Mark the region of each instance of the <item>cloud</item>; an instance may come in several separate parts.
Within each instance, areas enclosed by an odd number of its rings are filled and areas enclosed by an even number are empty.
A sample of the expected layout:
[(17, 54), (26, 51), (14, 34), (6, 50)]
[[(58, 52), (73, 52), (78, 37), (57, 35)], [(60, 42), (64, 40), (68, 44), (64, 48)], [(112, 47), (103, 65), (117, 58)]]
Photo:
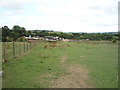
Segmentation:
[(118, 15), (117, 14), (117, 2), (118, 0), (114, 1), (116, 0), (23, 0), (1, 0), (0, 3), (0, 18), (2, 18), (0, 25), (7, 25), (11, 27), (16, 24), (24, 26), (27, 29), (48, 29), (52, 30), (69, 32), (70, 31), (74, 31), (79, 32), (77, 31), (93, 32), (97, 30), (98, 31), (117, 31)]
[(1, 0), (0, 3), (0, 8), (4, 9), (5, 10), (17, 10), (22, 9), (23, 3), (19, 0)]

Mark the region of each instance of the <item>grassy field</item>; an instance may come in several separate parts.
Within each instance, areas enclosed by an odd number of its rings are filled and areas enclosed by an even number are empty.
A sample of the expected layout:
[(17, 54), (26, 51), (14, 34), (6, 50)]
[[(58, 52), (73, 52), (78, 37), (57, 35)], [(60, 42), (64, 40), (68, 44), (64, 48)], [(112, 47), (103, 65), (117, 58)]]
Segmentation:
[[(3, 72), (4, 70), (3, 77), (3, 88), (46, 88), (51, 87), (51, 81), (57, 80), (56, 79), (66, 75), (66, 68), (68, 66), (75, 65), (79, 65), (85, 67), (87, 70), (88, 68), (88, 75), (89, 77), (87, 81), (86, 79), (86, 82), (96, 88), (117, 88), (118, 86), (118, 79), (117, 81), (118, 75), (118, 45), (116, 44), (105, 44), (87, 43), (67, 42), (59, 42), (59, 43), (51, 45), (48, 44), (50, 43), (40, 43), (27, 54), (21, 57), (14, 59), (9, 60), (9, 62), (8, 63), (3, 65)], [(61, 67), (60, 59), (62, 56), (66, 56), (67, 58), (65, 62), (66, 67), (62, 66)]]

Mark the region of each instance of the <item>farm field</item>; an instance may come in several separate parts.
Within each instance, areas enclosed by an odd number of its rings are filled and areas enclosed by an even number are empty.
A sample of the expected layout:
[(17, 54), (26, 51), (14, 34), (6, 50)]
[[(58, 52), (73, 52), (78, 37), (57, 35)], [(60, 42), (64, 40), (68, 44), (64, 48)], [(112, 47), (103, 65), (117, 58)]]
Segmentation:
[(3, 77), (3, 88), (117, 88), (118, 86), (118, 45), (116, 44), (101, 43), (91, 42), (83, 43), (85, 42), (61, 42), (53, 43), (45, 42), (41, 42), (36, 46), (29, 52), (23, 56), (13, 59), (12, 58), (5, 64), (3, 64), (3, 72), (4, 70)]

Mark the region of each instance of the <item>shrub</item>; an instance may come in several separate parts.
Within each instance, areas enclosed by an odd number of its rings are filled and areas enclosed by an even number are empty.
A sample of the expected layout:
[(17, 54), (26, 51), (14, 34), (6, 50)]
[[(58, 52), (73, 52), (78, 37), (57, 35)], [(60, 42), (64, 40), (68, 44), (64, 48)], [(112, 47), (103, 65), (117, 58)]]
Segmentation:
[(21, 42), (25, 41), (27, 40), (23, 37), (19, 37), (21, 38), (17, 39)]
[(112, 40), (113, 44), (114, 43), (118, 42), (116, 40)]

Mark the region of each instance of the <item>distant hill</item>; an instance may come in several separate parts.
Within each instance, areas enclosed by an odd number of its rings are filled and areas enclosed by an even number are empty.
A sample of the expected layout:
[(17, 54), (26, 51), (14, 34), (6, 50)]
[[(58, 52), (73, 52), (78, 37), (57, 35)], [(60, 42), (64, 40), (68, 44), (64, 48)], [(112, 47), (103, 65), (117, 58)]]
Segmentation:
[[(63, 32), (66, 33), (109, 33), (114, 34), (118, 34), (118, 32)], [(41, 31), (54, 32), (61, 32), (59, 31), (47, 30), (29, 30), (32, 31)]]
[(44, 31), (53, 32), (53, 30), (29, 30), (32, 31)]
[[(118, 32), (62, 32), (65, 33), (109, 33), (114, 34), (118, 34)], [(54, 32), (56, 32), (55, 30)]]

